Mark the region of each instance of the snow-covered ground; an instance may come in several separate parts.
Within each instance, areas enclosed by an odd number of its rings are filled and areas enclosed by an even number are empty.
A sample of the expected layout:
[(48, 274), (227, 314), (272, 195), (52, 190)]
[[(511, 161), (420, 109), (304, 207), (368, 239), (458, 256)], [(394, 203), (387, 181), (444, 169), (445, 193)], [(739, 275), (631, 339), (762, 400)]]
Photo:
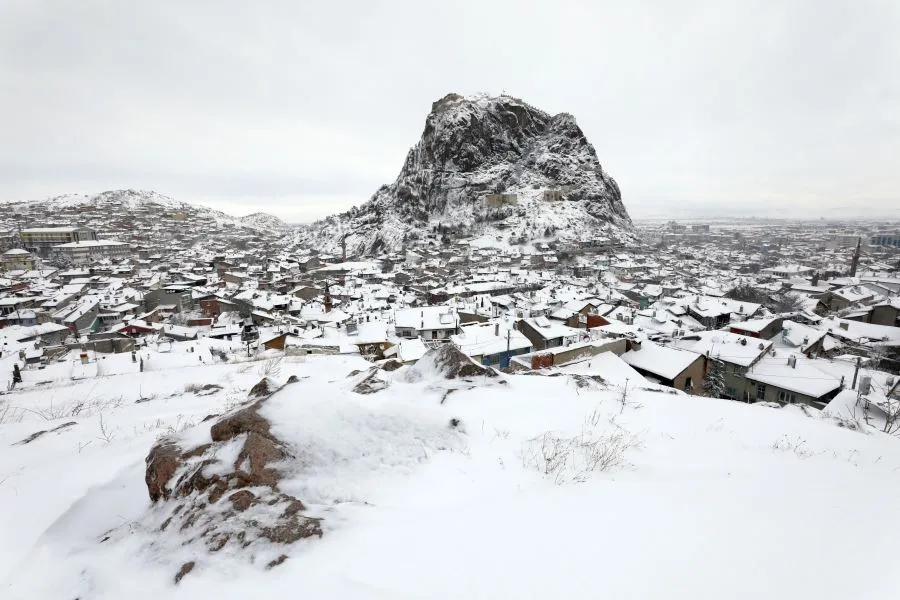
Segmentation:
[[(144, 457), (160, 435), (195, 437), (210, 426), (200, 420), (236, 405), (272, 362), (201, 365), (196, 354), (153, 353), (143, 374), (129, 369), (130, 360), (94, 379), (37, 385), (28, 370), (23, 390), (1, 397), (0, 408), (15, 407), (0, 428), (0, 595), (5, 599), (313, 598), (897, 598), (900, 591), (892, 565), (900, 545), (900, 441), (884, 434), (855, 432), (801, 412), (629, 388), (605, 387), (583, 378), (518, 375), (463, 382), (409, 367), (378, 375), (390, 384), (377, 394), (359, 395), (350, 390), (370, 364), (357, 357), (286, 358), (274, 379), (301, 378), (275, 394), (262, 410), (278, 436), (305, 457), (301, 464), (286, 465), (282, 488), (302, 499), (312, 514), (323, 518), (324, 535), (279, 550), (290, 558), (270, 571), (238, 552), (210, 553), (148, 526), (151, 509), (144, 480)], [(173, 574), (188, 559), (197, 566), (176, 586)], [(17, 446), (27, 436), (74, 421), (72, 425)], [(72, 414), (79, 399), (86, 406)]]

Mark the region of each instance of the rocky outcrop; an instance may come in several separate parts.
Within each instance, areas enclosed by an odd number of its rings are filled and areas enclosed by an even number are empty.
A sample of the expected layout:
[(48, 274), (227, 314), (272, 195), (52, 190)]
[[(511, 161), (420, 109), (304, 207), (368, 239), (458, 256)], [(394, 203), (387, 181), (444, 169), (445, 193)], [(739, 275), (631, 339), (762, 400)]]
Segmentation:
[[(397, 250), (422, 234), (424, 227), (438, 227), (443, 231), (473, 233), (483, 224), (504, 221), (504, 228), (524, 237), (539, 237), (549, 230), (561, 228), (560, 236), (577, 237), (586, 231), (615, 237), (616, 232), (629, 236), (633, 226), (622, 201), (620, 188), (602, 167), (593, 148), (571, 114), (561, 113), (553, 116), (511, 96), (469, 98), (450, 93), (433, 104), (419, 142), (409, 152), (398, 177), (392, 184), (381, 187), (368, 202), (350, 211), (316, 224), (299, 235), (302, 240), (328, 251), (336, 251), (345, 233), (348, 252), (371, 254), (384, 250)], [(487, 202), (487, 195), (501, 193), (516, 196), (516, 201)]]
[(295, 459), (285, 444), (271, 433), (270, 423), (258, 412), (274, 391), (272, 381), (264, 380), (254, 387), (254, 403), (214, 421), (209, 430), (210, 442), (191, 448), (182, 448), (175, 439), (162, 439), (152, 448), (146, 460), (145, 481), (150, 499), (167, 515), (159, 526), (160, 531), (176, 530), (188, 536), (190, 542), (202, 542), (210, 552), (217, 552), (230, 545), (244, 549), (258, 542), (290, 544), (305, 538), (322, 536), (321, 519), (306, 516), (303, 501), (279, 490), (280, 475), (279, 462)]
[(405, 377), (407, 381), (418, 381), (434, 377), (450, 380), (460, 379), (467, 380), (478, 377), (484, 377), (493, 378), (498, 376), (497, 372), (492, 368), (479, 365), (452, 344), (445, 344), (427, 352), (419, 361), (406, 372)]

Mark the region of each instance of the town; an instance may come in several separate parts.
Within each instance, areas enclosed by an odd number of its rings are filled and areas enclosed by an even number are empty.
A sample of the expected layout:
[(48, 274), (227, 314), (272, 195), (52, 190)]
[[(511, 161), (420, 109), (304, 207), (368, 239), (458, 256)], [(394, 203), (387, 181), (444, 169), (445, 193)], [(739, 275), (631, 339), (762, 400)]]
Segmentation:
[(385, 371), (414, 364), (433, 348), (450, 344), (478, 364), (508, 373), (563, 374), (672, 388), (690, 394), (748, 403), (806, 405), (845, 419), (863, 419), (890, 433), (900, 432), (900, 237), (896, 223), (747, 220), (637, 222), (634, 241), (562, 240), (551, 234), (527, 244), (485, 243), (484, 236), (452, 236), (436, 226), (402, 250), (371, 255), (327, 254), (303, 243), (288, 226), (271, 217), (248, 222), (149, 193), (128, 190), (73, 200), (15, 204), (3, 217), (0, 293), (2, 360), (8, 393), (58, 380), (100, 377), (119, 354), (127, 359), (122, 369), (143, 370), (146, 363), (163, 363), (156, 355), (182, 356), (203, 364), (256, 357), (328, 355), (358, 355)]

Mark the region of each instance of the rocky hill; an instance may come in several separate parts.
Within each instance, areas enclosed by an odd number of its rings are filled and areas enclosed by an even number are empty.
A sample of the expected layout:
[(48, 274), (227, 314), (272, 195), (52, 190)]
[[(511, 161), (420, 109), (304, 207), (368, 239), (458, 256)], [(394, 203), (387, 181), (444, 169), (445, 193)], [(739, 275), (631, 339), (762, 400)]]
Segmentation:
[(381, 187), (367, 202), (344, 213), (313, 224), (298, 234), (298, 242), (329, 251), (337, 251), (345, 237), (348, 252), (363, 254), (395, 251), (428, 234), (438, 233), (445, 243), (450, 239), (465, 237), (482, 239), (485, 244), (517, 244), (539, 239), (557, 238), (565, 240), (631, 239), (633, 226), (622, 201), (618, 185), (603, 169), (594, 150), (571, 114), (563, 113), (553, 116), (513, 97), (465, 97), (451, 93), (433, 104), (420, 140), (410, 151), (395, 182)]
[(63, 225), (76, 223), (105, 230), (109, 224), (140, 217), (147, 219), (161, 218), (160, 223), (179, 223), (201, 220), (256, 231), (261, 233), (281, 235), (287, 226), (278, 218), (264, 213), (256, 213), (241, 218), (232, 216), (218, 210), (177, 200), (150, 190), (123, 189), (106, 191), (96, 194), (74, 194), (62, 195), (43, 200), (9, 203), (5, 217), (10, 222), (4, 225), (11, 226), (17, 223), (25, 226), (58, 224)]
[(288, 227), (285, 222), (271, 214), (260, 212), (256, 212), (240, 218), (241, 223), (256, 228), (275, 232), (284, 230)]

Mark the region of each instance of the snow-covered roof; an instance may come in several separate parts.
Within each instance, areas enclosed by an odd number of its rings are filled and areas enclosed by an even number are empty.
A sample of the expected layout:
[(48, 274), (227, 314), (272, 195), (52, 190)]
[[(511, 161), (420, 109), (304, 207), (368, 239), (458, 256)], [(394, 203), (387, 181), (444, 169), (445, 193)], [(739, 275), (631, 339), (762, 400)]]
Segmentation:
[(667, 380), (673, 380), (701, 356), (695, 353), (662, 346), (649, 341), (643, 341), (639, 350), (633, 349), (622, 355), (622, 360), (633, 367), (659, 376)]
[(840, 378), (832, 375), (816, 367), (814, 360), (803, 357), (789, 357), (783, 354), (776, 356), (767, 356), (762, 359), (745, 374), (748, 379), (814, 398), (819, 398), (839, 388), (841, 384)]
[(744, 367), (748, 367), (772, 346), (772, 342), (766, 341), (724, 331), (701, 331), (673, 341), (672, 347), (698, 354), (708, 355), (713, 358)]
[(128, 246), (128, 243), (111, 240), (84, 240), (82, 241), (70, 242), (56, 245), (52, 248), (62, 248), (66, 249), (71, 248), (76, 248), (93, 247), (97, 248), (110, 247), (117, 247)]
[(414, 308), (400, 309), (395, 311), (394, 318), (396, 327), (423, 330), (455, 329), (458, 324), (458, 318), (453, 308), (449, 306), (427, 306)]
[(531, 348), (531, 342), (520, 332), (514, 329), (505, 328), (495, 323), (486, 323), (466, 326), (462, 328), (459, 334), (451, 336), (451, 341), (467, 355), (471, 357), (497, 354), (508, 350), (513, 351)]
[(543, 317), (535, 317), (522, 320), (533, 328), (543, 339), (549, 340), (559, 338), (568, 338), (581, 335), (584, 331), (561, 324)]

